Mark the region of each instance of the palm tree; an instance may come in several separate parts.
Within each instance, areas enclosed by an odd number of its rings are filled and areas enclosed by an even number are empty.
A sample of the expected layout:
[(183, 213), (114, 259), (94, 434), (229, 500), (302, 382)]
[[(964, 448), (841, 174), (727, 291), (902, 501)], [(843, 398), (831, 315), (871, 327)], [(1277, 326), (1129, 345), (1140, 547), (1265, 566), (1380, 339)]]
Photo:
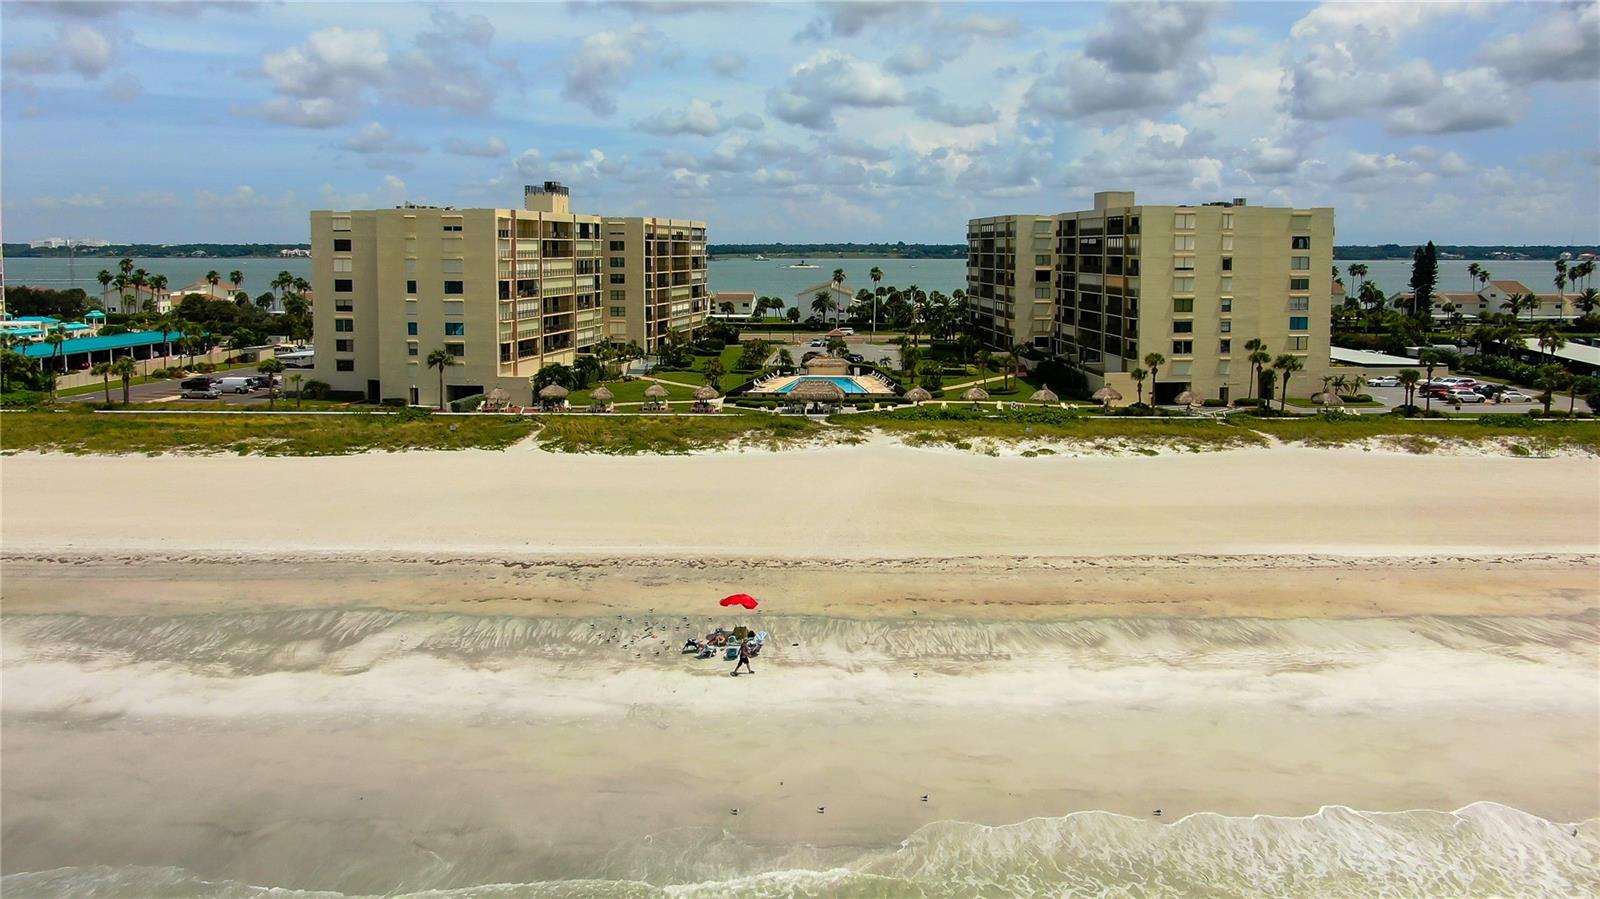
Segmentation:
[(228, 276), (228, 282), (230, 283), (232, 290), (235, 294), (239, 291), (240, 287), (244, 280), (244, 276), (242, 272), (238, 270), (231, 270)]
[(1366, 278), (1369, 271), (1368, 266), (1362, 263), (1352, 263), (1348, 268), (1348, 272), (1353, 279), (1357, 280), (1356, 289), (1359, 290), (1361, 280)]
[(171, 336), (177, 327), (177, 320), (175, 315), (170, 309), (166, 312), (161, 314), (156, 322), (156, 326), (162, 333), (165, 350), (164, 354), (169, 360), (172, 354), (172, 343)]
[[(52, 346), (52, 359), (60, 356), (61, 347), (65, 339), (61, 329), (57, 327), (49, 331), (44, 340)], [(56, 397), (56, 375), (52, 373), (50, 380), (52, 402)], [(60, 363), (64, 373), (64, 358)]]
[(159, 274), (149, 276), (148, 283), (153, 296), (164, 292), (168, 284), (168, 279), (166, 275)]
[(104, 361), (102, 362), (94, 363), (91, 368), (91, 374), (102, 376), (105, 402), (108, 407), (111, 403), (109, 388), (109, 377), (112, 372), (113, 367), (111, 361)]
[(1145, 380), (1149, 373), (1143, 368), (1136, 367), (1129, 372), (1131, 378), (1135, 381), (1137, 390), (1137, 404), (1142, 405), (1143, 401), (1142, 395)]
[(1148, 367), (1152, 394), (1152, 407), (1155, 403), (1159, 368), (1168, 360), (1160, 353), (1153, 352), (1146, 355), (1143, 360), (1144, 365)]
[(427, 368), (436, 368), (438, 372), (439, 394), (439, 411), (443, 411), (445, 407), (444, 376), (446, 369), (457, 364), (456, 358), (441, 347), (431, 352), (426, 359)]
[(913, 351), (914, 347), (912, 340), (906, 335), (903, 334), (894, 341), (898, 350), (901, 363), (900, 367), (903, 375), (909, 376), (910, 369), (906, 360), (910, 357)]
[(1575, 301), (1576, 305), (1586, 316), (1594, 313), (1597, 306), (1600, 306), (1600, 294), (1594, 287), (1587, 287), (1579, 296)]
[[(1532, 331), (1535, 336), (1542, 355), (1552, 357), (1554, 352), (1565, 347), (1567, 342), (1556, 325), (1547, 321), (1536, 325)], [(1548, 361), (1554, 362), (1553, 357)]]
[(869, 278), (874, 284), (872, 306), (871, 337), (875, 341), (877, 319), (878, 315), (877, 308), (877, 300), (883, 291), (879, 285), (884, 276), (881, 268), (874, 266), (869, 272)]
[(825, 322), (827, 314), (832, 308), (834, 304), (829, 291), (825, 290), (818, 290), (815, 295), (811, 306), (813, 313)]
[(1482, 268), (1476, 261), (1468, 265), (1468, 271), (1471, 282), (1475, 287), (1478, 283)]
[[(833, 272), (830, 280), (833, 286), (834, 292), (838, 292), (846, 278), (842, 268), (836, 268)], [(836, 315), (835, 321), (837, 322), (837, 306), (835, 307)]]
[(707, 361), (702, 371), (705, 383), (709, 387), (720, 390), (720, 380), (725, 371), (719, 359), (714, 358)]
[(274, 358), (261, 361), (257, 366), (257, 370), (262, 374), (267, 376), (268, 386), (269, 410), (274, 408), (275, 398), (278, 392), (275, 385), (276, 375), (285, 369), (284, 363)]
[[(102, 287), (102, 299), (114, 280), (114, 277), (109, 270), (103, 269), (97, 274), (97, 279)], [(125, 311), (119, 307), (119, 311)]]
[(1020, 344), (1016, 344), (1011, 346), (1007, 353), (1010, 358), (1010, 362), (1005, 383), (1009, 386), (1010, 376), (1017, 373), (1020, 369), (1027, 349)]
[(1540, 398), (1544, 413), (1548, 416), (1553, 398), (1555, 392), (1565, 386), (1570, 375), (1559, 365), (1546, 363), (1537, 367), (1534, 372), (1533, 385), (1541, 391)]
[(1415, 369), (1405, 369), (1399, 373), (1398, 380), (1405, 393), (1405, 406), (1414, 407), (1414, 395), (1417, 385), (1421, 378), (1420, 373)]
[[(1436, 352), (1430, 349), (1419, 352), (1419, 362), (1425, 367), (1430, 392), (1433, 386), (1432, 382), (1435, 369), (1439, 363), (1440, 358)], [(1425, 408), (1431, 411), (1431, 392), (1425, 395)]]
[(134, 269), (134, 264), (133, 259), (124, 257), (119, 260), (118, 266), (121, 273), (125, 275), (130, 275)]
[(1272, 368), (1281, 373), (1281, 377), (1283, 389), (1280, 395), (1280, 413), (1283, 412), (1289, 390), (1289, 381), (1292, 373), (1304, 369), (1304, 364), (1300, 357), (1288, 354), (1281, 354), (1273, 361)]
[(137, 370), (137, 366), (131, 356), (124, 356), (117, 359), (112, 365), (112, 372), (121, 378), (123, 390), (123, 405), (129, 405), (130, 398), (131, 381)]
[(215, 270), (209, 270), (204, 277), (207, 284), (214, 289), (221, 281), (221, 275)]
[(1478, 274), (1478, 279), (1480, 283), (1480, 291), (1486, 286), (1493, 277), (1489, 270), (1481, 267)]
[(1557, 286), (1560, 304), (1558, 308), (1558, 316), (1565, 308), (1565, 297), (1564, 292), (1568, 282), (1568, 265), (1566, 260), (1562, 258), (1557, 258), (1554, 263), (1556, 274), (1553, 280), (1554, 285)]
[(1251, 366), (1251, 380), (1247, 399), (1253, 399), (1259, 382), (1259, 371), (1270, 359), (1270, 355), (1267, 351), (1265, 343), (1258, 338), (1254, 338), (1245, 342), (1244, 347), (1248, 353), (1247, 360)]
[(289, 382), (293, 384), (295, 391), (296, 409), (301, 408), (301, 388), (304, 378), (303, 374), (297, 373), (288, 377)]

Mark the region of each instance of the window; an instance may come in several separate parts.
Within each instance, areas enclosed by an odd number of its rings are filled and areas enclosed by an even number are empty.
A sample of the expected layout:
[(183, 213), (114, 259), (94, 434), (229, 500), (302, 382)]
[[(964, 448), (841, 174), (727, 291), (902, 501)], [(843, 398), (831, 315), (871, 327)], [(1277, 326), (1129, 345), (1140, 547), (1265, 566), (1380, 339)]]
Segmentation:
[(1193, 293), (1195, 280), (1193, 277), (1175, 277), (1173, 280), (1173, 287), (1172, 289), (1174, 293)]
[(353, 343), (353, 339), (337, 339), (335, 342), (335, 352), (348, 353), (354, 352)]
[(626, 291), (622, 290), (610, 290), (609, 295), (610, 301), (614, 303), (625, 302), (626, 300)]
[(351, 239), (345, 238), (336, 238), (334, 241), (334, 252), (350, 252), (352, 249), (352, 243)]
[(1176, 213), (1174, 220), (1174, 229), (1194, 229), (1196, 225), (1196, 215), (1193, 213)]
[(1233, 261), (1232, 257), (1223, 257), (1221, 261), (1221, 271), (1233, 271)]
[(608, 283), (613, 284), (625, 284), (625, 275), (621, 273), (613, 273), (608, 275)]
[(1291, 278), (1289, 290), (1294, 291), (1308, 291), (1310, 288), (1310, 282), (1309, 278)]
[(454, 221), (448, 220), (443, 223), (442, 228), (443, 232), (463, 232), (463, 226), (460, 221)]
[(446, 322), (444, 325), (444, 332), (445, 336), (464, 336), (464, 322)]
[(448, 274), (458, 274), (464, 272), (464, 260), (457, 258), (441, 259), (440, 268), (441, 272)]
[(465, 344), (461, 342), (448, 342), (443, 345), (446, 352), (454, 357), (461, 358), (465, 356)]
[(1221, 217), (1221, 228), (1228, 231), (1234, 227), (1234, 217), (1233, 213), (1223, 213)]
[(1172, 343), (1172, 352), (1174, 356), (1192, 355), (1192, 350), (1193, 344), (1192, 340), (1174, 340)]
[(1287, 349), (1293, 351), (1295, 350), (1304, 351), (1308, 349), (1308, 337), (1304, 336), (1292, 336), (1287, 339)]
[(1034, 295), (1035, 299), (1047, 299), (1052, 297), (1052, 291), (1050, 287), (1046, 286), (1036, 286)]
[(1232, 309), (1232, 298), (1225, 298), (1220, 300), (1219, 307), (1219, 311), (1223, 313), (1231, 313)]
[(406, 322), (406, 332), (408, 336), (419, 336), (419, 326), (416, 321)]
[(1219, 324), (1219, 329), (1221, 333), (1231, 333), (1231, 320), (1222, 320)]
[(1291, 249), (1296, 250), (1309, 250), (1311, 247), (1309, 236), (1291, 236)]
[(1174, 262), (1174, 267), (1176, 271), (1190, 272), (1194, 270), (1195, 265), (1195, 261), (1194, 257), (1175, 257)]
[(1291, 270), (1296, 271), (1310, 271), (1310, 257), (1306, 256), (1295, 256), (1291, 258)]
[(621, 268), (626, 266), (626, 257), (611, 257), (608, 261), (608, 266), (616, 268)]
[(1194, 301), (1191, 297), (1182, 299), (1173, 299), (1173, 311), (1177, 313), (1193, 313)]
[(1176, 251), (1193, 251), (1196, 247), (1194, 235), (1174, 235), (1173, 249)]
[(417, 292), (417, 282), (414, 280), (406, 280), (406, 293), (409, 295), (415, 295)]
[(1221, 339), (1219, 342), (1219, 353), (1225, 355), (1231, 353), (1231, 339)]
[(620, 252), (625, 250), (625, 241), (613, 240), (609, 242), (608, 250), (612, 252)]
[(419, 345), (417, 341), (407, 341), (407, 356), (419, 356)]
[(443, 282), (443, 293), (447, 295), (454, 295), (458, 296), (464, 294), (464, 282), (459, 280), (448, 280)]
[(335, 258), (332, 260), (333, 266), (334, 273), (349, 273), (353, 271), (353, 260), (348, 258)]
[(1232, 252), (1234, 249), (1234, 237), (1231, 235), (1224, 235), (1221, 239), (1221, 244), (1220, 248), (1222, 252)]
[(335, 370), (341, 372), (354, 372), (354, 360), (348, 359), (335, 360)]
[(1172, 329), (1174, 333), (1184, 334), (1193, 333), (1194, 322), (1191, 320), (1179, 320), (1173, 322)]
[(1309, 316), (1291, 316), (1289, 319), (1289, 330), (1294, 331), (1303, 331), (1308, 330), (1309, 324)]
[(609, 310), (610, 316), (616, 318), (622, 318), (626, 317), (626, 307), (620, 306), (612, 306)]
[(348, 216), (335, 216), (331, 218), (331, 229), (336, 232), (347, 231), (351, 231), (351, 218)]
[(334, 284), (334, 292), (353, 292), (353, 279), (335, 279)]
[(342, 333), (351, 333), (354, 329), (354, 320), (347, 318), (337, 318), (335, 321), (335, 331)]
[(1228, 295), (1233, 292), (1233, 281), (1231, 275), (1222, 277), (1219, 282), (1219, 294)]
[(1289, 300), (1289, 311), (1309, 311), (1309, 297), (1291, 297)]
[(348, 298), (335, 298), (335, 311), (346, 312), (353, 312), (353, 301)]

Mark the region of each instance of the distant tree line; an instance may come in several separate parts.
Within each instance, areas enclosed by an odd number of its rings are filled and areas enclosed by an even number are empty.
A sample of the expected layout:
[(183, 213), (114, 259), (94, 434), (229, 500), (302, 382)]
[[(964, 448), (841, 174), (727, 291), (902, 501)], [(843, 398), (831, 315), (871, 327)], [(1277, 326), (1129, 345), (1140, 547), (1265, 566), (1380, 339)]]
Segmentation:
[[(231, 258), (256, 257), (278, 257), (280, 250), (289, 249), (309, 250), (311, 245), (304, 243), (238, 244), (197, 243), (163, 245), (141, 244), (112, 245), (96, 247), (78, 247), (76, 258), (97, 257), (124, 257), (149, 258), (189, 257), (198, 251), (208, 257)], [(66, 258), (73, 253), (67, 248), (32, 247), (24, 243), (4, 243), (3, 254), (10, 258), (34, 257)]]
[[(1494, 254), (1504, 254), (1542, 260), (1555, 259), (1563, 253), (1570, 253), (1575, 256), (1583, 253), (1595, 251), (1595, 247), (1550, 245), (1450, 245), (1439, 244), (1435, 247), (1439, 254), (1474, 259), (1490, 258)], [(1381, 245), (1347, 245), (1334, 247), (1334, 258), (1346, 260), (1413, 259), (1416, 245), (1385, 244)]]

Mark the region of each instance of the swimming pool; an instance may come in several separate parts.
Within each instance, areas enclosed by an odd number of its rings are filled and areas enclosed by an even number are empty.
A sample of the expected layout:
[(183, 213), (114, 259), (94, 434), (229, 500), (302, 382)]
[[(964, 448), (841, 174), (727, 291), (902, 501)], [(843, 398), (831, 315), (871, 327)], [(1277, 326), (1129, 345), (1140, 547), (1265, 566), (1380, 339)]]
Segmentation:
[(870, 393), (868, 389), (859, 384), (854, 377), (838, 376), (805, 375), (798, 378), (778, 388), (775, 392), (779, 394), (788, 394), (804, 381), (823, 381), (830, 382), (837, 386), (847, 395), (864, 395)]

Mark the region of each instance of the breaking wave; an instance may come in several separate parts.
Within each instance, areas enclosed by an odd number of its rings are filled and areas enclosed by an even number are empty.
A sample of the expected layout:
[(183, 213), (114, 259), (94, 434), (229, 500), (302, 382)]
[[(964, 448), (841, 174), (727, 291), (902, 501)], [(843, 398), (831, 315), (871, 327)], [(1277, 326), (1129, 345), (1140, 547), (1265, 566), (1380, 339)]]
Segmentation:
[[(1482, 802), (1454, 811), (1363, 812), (1331, 805), (1308, 817), (1231, 817), (1201, 812), (1167, 824), (1096, 810), (993, 827), (953, 821), (924, 825), (896, 847), (860, 852), (759, 848), (741, 843), (725, 833), (679, 832), (615, 850), (597, 865), (596, 879), (460, 886), (471, 875), (458, 869), (428, 888), (405, 887), (383, 893), (425, 899), (564, 899), (568, 897), (709, 899), (713, 897), (1062, 897), (1357, 897), (1590, 896), (1600, 894), (1600, 820), (1561, 825), (1499, 804)], [(0, 889), (9, 898), (155, 896), (189, 899), (347, 899), (356, 894), (255, 885), (203, 877), (179, 868), (90, 866), (6, 875)]]

